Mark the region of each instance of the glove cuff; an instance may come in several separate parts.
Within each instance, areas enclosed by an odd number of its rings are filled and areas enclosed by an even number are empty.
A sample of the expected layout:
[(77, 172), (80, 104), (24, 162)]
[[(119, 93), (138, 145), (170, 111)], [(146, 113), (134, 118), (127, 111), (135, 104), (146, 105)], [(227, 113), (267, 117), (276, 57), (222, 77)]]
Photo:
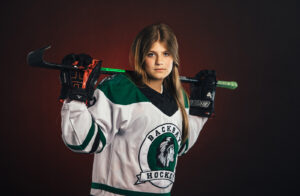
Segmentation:
[(72, 100), (76, 100), (80, 101), (85, 102), (87, 101), (88, 97), (87, 93), (85, 89), (81, 89), (77, 88), (79, 89), (71, 89), (69, 94), (69, 98)]
[(202, 117), (207, 117), (209, 118), (214, 116), (214, 112), (208, 111), (206, 111), (200, 108), (196, 107), (190, 107), (189, 113), (190, 115), (194, 115)]
[(204, 117), (210, 117), (214, 116), (214, 101), (212, 100), (208, 100), (209, 99), (205, 100), (190, 100), (190, 108), (189, 112), (192, 116), (193, 115)]

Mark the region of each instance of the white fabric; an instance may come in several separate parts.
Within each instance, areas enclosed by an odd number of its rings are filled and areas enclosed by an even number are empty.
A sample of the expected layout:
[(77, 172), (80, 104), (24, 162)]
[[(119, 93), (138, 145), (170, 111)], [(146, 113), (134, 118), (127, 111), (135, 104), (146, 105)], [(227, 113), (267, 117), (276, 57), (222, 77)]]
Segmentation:
[[(141, 171), (141, 168), (148, 168), (147, 160), (138, 160), (142, 157), (147, 157), (141, 154), (149, 152), (140, 152), (145, 148), (145, 144), (147, 140), (147, 135), (156, 128), (165, 124), (171, 125), (178, 128), (181, 135), (182, 119), (181, 114), (179, 110), (170, 117), (163, 113), (150, 102), (142, 102), (125, 105), (112, 103), (101, 90), (96, 89), (94, 95), (97, 101), (92, 107), (87, 108), (85, 104), (77, 101), (64, 102), (61, 113), (62, 119), (62, 135), (64, 142), (68, 145), (81, 145), (87, 136), (93, 122), (95, 122), (95, 132), (91, 140), (85, 149), (80, 152), (90, 152), (95, 139), (97, 131), (101, 130), (106, 140), (106, 144), (102, 152), (94, 155), (93, 174), (93, 182), (103, 184), (120, 189), (135, 191), (157, 193), (166, 193), (170, 192), (173, 184), (169, 180), (145, 181), (137, 185), (138, 177), (136, 176), (146, 171)], [(189, 145), (185, 152), (194, 145), (201, 130), (208, 118), (205, 118), (189, 115)], [(91, 195), (116, 195), (111, 193), (96, 189), (91, 189)], [(103, 145), (101, 141), (96, 150), (102, 149)], [(177, 143), (180, 147), (181, 140)]]

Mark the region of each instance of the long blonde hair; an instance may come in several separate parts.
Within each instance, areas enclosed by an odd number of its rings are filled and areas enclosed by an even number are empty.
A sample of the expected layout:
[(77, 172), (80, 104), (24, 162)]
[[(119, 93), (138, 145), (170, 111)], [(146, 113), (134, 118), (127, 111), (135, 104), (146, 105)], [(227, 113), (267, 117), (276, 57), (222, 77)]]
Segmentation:
[(160, 23), (158, 24), (153, 24), (146, 27), (137, 35), (131, 46), (130, 55), (129, 59), (131, 64), (134, 68), (137, 81), (141, 84), (145, 84), (149, 79), (145, 70), (145, 65), (144, 63), (146, 55), (149, 51), (154, 42), (158, 41), (166, 44), (168, 51), (173, 58), (173, 67), (171, 73), (165, 78), (163, 82), (163, 86), (172, 94), (175, 99), (177, 104), (180, 109), (182, 116), (183, 120), (182, 127), (182, 142), (184, 143), (187, 139), (189, 134), (188, 129), (188, 117), (185, 108), (183, 93), (183, 89), (180, 81), (178, 67), (179, 67), (179, 63), (178, 44), (177, 39), (174, 33), (169, 26), (165, 24)]

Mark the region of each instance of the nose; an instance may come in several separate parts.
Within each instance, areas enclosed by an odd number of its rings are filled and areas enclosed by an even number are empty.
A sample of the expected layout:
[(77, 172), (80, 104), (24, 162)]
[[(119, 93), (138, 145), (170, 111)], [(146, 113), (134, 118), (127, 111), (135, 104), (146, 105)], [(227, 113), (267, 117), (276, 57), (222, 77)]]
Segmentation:
[(157, 55), (157, 57), (155, 63), (157, 65), (162, 65), (163, 63), (162, 56), (161, 55)]

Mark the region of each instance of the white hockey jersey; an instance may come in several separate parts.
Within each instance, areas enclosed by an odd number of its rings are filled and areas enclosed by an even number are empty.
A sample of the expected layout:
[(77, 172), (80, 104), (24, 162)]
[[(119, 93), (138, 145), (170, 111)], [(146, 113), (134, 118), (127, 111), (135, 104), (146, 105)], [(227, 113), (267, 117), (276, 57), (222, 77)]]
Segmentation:
[[(175, 109), (171, 107), (165, 107), (175, 102), (165, 90), (161, 95), (148, 87), (143, 90), (135, 85), (127, 75), (123, 74), (117, 74), (102, 81), (94, 93), (96, 100), (95, 104), (88, 108), (84, 103), (77, 101), (64, 102), (61, 113), (62, 119), (62, 137), (64, 142), (72, 151), (88, 153), (94, 153), (94, 158), (91, 191), (91, 195), (99, 195), (103, 196), (116, 195), (170, 195), (171, 189), (174, 182), (178, 155), (184, 154), (187, 150), (191, 148), (196, 141), (200, 131), (207, 120), (208, 119), (196, 116), (188, 115), (190, 132), (189, 137), (186, 143), (182, 144), (181, 140), (182, 128), (182, 118), (180, 110), (175, 103)], [(189, 111), (186, 96), (185, 94), (185, 104), (187, 112)]]

